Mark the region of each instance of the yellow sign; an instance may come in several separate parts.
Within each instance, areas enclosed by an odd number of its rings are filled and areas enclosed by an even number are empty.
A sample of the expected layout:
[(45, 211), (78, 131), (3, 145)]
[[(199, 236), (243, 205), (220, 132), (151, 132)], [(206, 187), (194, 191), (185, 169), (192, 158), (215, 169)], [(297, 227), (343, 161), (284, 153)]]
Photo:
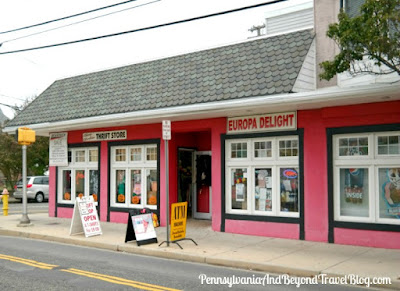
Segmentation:
[(171, 241), (175, 241), (177, 240), (184, 239), (186, 235), (186, 231), (187, 211), (187, 202), (181, 202), (179, 203), (173, 203), (171, 206)]
[(35, 142), (35, 131), (29, 128), (25, 127), (21, 127), (16, 130), (16, 139), (19, 145), (29, 145)]

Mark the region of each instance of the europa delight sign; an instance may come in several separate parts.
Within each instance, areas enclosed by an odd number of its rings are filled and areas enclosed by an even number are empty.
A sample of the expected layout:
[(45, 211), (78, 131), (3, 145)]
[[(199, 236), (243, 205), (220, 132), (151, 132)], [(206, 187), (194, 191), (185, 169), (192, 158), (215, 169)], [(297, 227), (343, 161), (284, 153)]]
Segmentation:
[(249, 116), (240, 117), (228, 118), (227, 129), (227, 134), (244, 133), (251, 132), (270, 131), (297, 130), (297, 121), (296, 112), (286, 112), (284, 113), (278, 113), (268, 114)]

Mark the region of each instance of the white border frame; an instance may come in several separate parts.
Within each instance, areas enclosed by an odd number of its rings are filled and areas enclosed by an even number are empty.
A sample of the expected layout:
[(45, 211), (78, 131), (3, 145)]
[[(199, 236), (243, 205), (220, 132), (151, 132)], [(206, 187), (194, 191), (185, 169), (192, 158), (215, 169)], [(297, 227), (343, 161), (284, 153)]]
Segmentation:
[[(279, 168), (296, 168), (300, 171), (299, 157), (300, 155), (300, 146), (299, 136), (295, 135), (289, 135), (285, 136), (279, 136), (252, 138), (246, 138), (230, 139), (226, 141), (225, 146), (225, 199), (226, 213), (233, 214), (266, 216), (287, 217), (300, 218), (300, 187), (298, 191), (299, 198), (298, 205), (299, 212), (291, 212), (281, 211), (280, 189), (279, 182), (280, 178), (279, 173)], [(272, 168), (272, 211), (262, 211), (255, 209), (254, 188), (254, 170), (257, 168)], [(247, 210), (232, 209), (232, 202), (231, 175), (232, 169), (246, 168), (248, 173), (247, 178)], [(279, 141), (283, 140), (298, 140), (298, 155), (289, 157), (279, 157)], [(254, 143), (260, 141), (272, 141), (272, 157), (262, 158), (255, 158), (254, 149)], [(248, 153), (247, 158), (231, 158), (231, 143), (247, 143), (248, 149)], [(301, 183), (299, 174), (299, 184)]]
[[(147, 170), (153, 170), (157, 171), (157, 159), (147, 161), (147, 148), (155, 148), (157, 154), (157, 144), (137, 144), (139, 145), (119, 146), (112, 146), (110, 152), (111, 152), (110, 163), (110, 207), (123, 208), (136, 209), (147, 208), (155, 210), (157, 209), (157, 205), (153, 205), (147, 204), (147, 187), (152, 185), (147, 185)], [(141, 170), (141, 204), (131, 204), (131, 176), (132, 170)], [(125, 170), (125, 203), (117, 203), (115, 194), (116, 184), (116, 170)], [(130, 151), (133, 148), (141, 148), (141, 161), (132, 161)], [(116, 161), (115, 158), (117, 149), (126, 149), (126, 161)]]
[[(378, 155), (378, 144), (377, 139), (381, 136), (400, 136), (400, 131), (391, 131), (389, 132), (375, 132), (347, 134), (336, 134), (332, 136), (333, 152), (333, 186), (334, 220), (338, 221), (385, 224), (400, 225), (400, 219), (395, 217), (391, 218), (379, 218), (379, 201), (381, 193), (379, 187), (379, 169), (393, 167), (400, 168), (400, 155)], [(368, 187), (369, 197), (369, 217), (365, 218), (352, 216), (340, 216), (340, 168), (368, 168), (369, 174), (368, 173), (369, 183)], [(339, 156), (339, 139), (344, 137), (368, 137), (368, 155), (364, 156)]]

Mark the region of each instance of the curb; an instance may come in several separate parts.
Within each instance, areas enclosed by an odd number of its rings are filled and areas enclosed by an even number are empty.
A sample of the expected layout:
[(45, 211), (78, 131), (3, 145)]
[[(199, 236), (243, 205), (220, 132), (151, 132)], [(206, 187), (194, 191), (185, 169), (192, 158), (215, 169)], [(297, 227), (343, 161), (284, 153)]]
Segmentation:
[[(237, 260), (235, 261), (227, 259), (214, 257), (210, 257), (177, 252), (172, 249), (152, 249), (145, 246), (138, 247), (132, 244), (127, 243), (123, 244), (112, 244), (86, 240), (82, 240), (78, 238), (67, 238), (55, 236), (38, 234), (5, 229), (0, 228), (0, 235), (10, 236), (34, 239), (72, 245), (90, 247), (106, 250), (130, 253), (132, 254), (184, 261), (211, 265), (228, 267), (245, 270), (250, 270), (269, 273), (273, 275), (286, 275), (300, 277), (312, 277), (317, 276), (323, 273), (327, 275), (327, 277), (343, 277), (343, 274), (325, 273), (319, 271), (288, 267), (269, 264), (252, 263), (247, 261)], [(383, 288), (389, 290), (400, 290), (400, 277), (398, 278), (391, 278), (392, 284), (378, 285), (372, 285), (369, 287), (374, 287)], [(357, 286), (355, 285), (347, 285), (350, 286)]]

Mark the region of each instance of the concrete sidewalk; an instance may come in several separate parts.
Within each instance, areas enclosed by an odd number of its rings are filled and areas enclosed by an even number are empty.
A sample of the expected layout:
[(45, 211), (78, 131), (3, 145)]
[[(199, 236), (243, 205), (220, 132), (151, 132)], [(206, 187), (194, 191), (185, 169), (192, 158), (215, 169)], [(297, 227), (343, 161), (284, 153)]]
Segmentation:
[(138, 246), (134, 240), (125, 244), (126, 224), (103, 222), (101, 224), (103, 234), (87, 238), (82, 234), (69, 236), (71, 219), (49, 217), (47, 213), (40, 213), (36, 214), (28, 214), (33, 226), (17, 227), (22, 215), (0, 216), (0, 235), (23, 237), (105, 249), (166, 258), (259, 271), (277, 274), (286, 274), (303, 277), (312, 277), (322, 273), (332, 277), (358, 276), (362, 279), (369, 278), (387, 277), (391, 278), (391, 284), (384, 284), (380, 286), (395, 290), (400, 290), (400, 250), (394, 250), (333, 244), (233, 234), (212, 231), (209, 221), (195, 220), (188, 221), (186, 238), (191, 238), (197, 242), (198, 246), (189, 240), (180, 242), (183, 249), (172, 243), (168, 248), (165, 243), (160, 248), (159, 244), (166, 239), (166, 227), (156, 228), (157, 238), (160, 243)]

